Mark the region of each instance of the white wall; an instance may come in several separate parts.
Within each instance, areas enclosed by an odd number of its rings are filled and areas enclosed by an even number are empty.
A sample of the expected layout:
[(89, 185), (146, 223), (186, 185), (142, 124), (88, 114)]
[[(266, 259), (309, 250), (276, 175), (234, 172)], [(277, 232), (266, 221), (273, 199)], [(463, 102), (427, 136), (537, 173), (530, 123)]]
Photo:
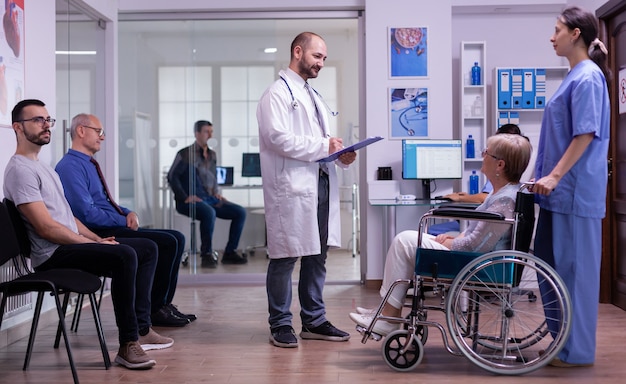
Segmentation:
[[(365, 86), (366, 102), (366, 136), (380, 135), (388, 138), (389, 117), (388, 112), (388, 88), (421, 87), (428, 87), (428, 125), (430, 138), (451, 138), (453, 134), (452, 109), (451, 99), (452, 93), (452, 61), (450, 48), (451, 44), (451, 9), (449, 1), (425, 2), (418, 2), (410, 0), (398, 0), (393, 3), (393, 8), (403, 12), (389, 12), (389, 4), (378, 0), (366, 0), (365, 36), (366, 66)], [(373, 207), (367, 204), (368, 197), (365, 193), (368, 189), (379, 190), (380, 183), (376, 182), (376, 169), (381, 166), (391, 166), (394, 180), (399, 180), (402, 193), (420, 194), (421, 186), (417, 180), (401, 181), (401, 140), (384, 140), (368, 148), (366, 152), (365, 175), (361, 174), (362, 205), (361, 251), (367, 254), (367, 279), (378, 279), (382, 277), (383, 263), (383, 253), (382, 234), (387, 228), (387, 223), (382, 222), (382, 207)], [(388, 27), (419, 27), (428, 27), (428, 79), (408, 80), (389, 79), (388, 66)], [(402, 230), (413, 224), (419, 213), (417, 209), (412, 207), (405, 207), (397, 210), (397, 230)]]
[[(25, 0), (25, 6), (24, 38), (26, 43), (24, 52), (25, 70), (24, 98), (36, 98), (46, 102), (49, 114), (54, 117), (56, 109), (55, 42), (55, 18), (50, 16), (55, 14), (55, 2), (43, 2), (35, 0)], [(12, 128), (0, 127), (0, 185), (4, 185), (4, 170), (7, 163), (15, 151), (16, 143), (15, 134)], [(44, 148), (40, 156), (45, 161), (49, 160), (51, 150)], [(0, 196), (4, 197), (3, 191), (0, 190)], [(13, 106), (9, 106), (9, 110), (13, 110)]]

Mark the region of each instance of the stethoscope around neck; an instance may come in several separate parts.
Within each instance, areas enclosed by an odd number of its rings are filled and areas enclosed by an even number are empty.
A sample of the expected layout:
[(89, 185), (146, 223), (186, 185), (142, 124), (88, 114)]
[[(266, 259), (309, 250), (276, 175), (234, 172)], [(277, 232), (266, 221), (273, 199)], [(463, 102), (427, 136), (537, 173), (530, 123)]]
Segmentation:
[[(299, 106), (298, 102), (296, 101), (292, 91), (286, 79), (282, 76), (280, 76), (280, 79), (284, 82), (287, 87), (291, 97), (291, 105), (294, 110), (298, 108)], [(333, 116), (336, 116), (340, 113), (337, 111), (333, 111), (330, 107), (325, 101), (322, 97), (321, 94), (312, 87), (309, 86), (315, 93), (322, 102), (325, 107), (329, 113)]]

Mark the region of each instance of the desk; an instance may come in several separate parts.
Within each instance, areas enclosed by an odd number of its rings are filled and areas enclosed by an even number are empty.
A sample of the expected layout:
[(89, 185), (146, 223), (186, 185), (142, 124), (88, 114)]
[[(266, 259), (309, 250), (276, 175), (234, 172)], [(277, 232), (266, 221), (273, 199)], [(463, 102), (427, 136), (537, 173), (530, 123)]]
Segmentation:
[(414, 200), (379, 199), (370, 199), (368, 203), (372, 206), (379, 206), (383, 208), (383, 222), (387, 222), (387, 228), (383, 232), (383, 261), (386, 257), (386, 254), (389, 248), (391, 240), (396, 236), (396, 207), (434, 207), (442, 204), (449, 203), (449, 201), (445, 200), (418, 199)]

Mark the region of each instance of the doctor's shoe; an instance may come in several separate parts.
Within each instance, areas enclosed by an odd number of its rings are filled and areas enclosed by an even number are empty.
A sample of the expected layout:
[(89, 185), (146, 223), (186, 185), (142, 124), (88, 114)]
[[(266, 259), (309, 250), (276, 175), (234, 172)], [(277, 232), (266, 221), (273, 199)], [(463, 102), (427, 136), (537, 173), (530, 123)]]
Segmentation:
[(248, 260), (237, 253), (238, 252), (232, 251), (228, 251), (230, 252), (224, 252), (223, 256), (222, 257), (222, 263), (225, 264), (246, 264)]
[[(394, 324), (387, 321), (381, 320), (377, 320), (371, 332), (384, 336), (398, 329), (399, 329), (399, 324)], [(355, 313), (350, 313), (349, 317), (353, 321), (364, 328), (368, 328), (373, 320), (374, 317), (371, 315), (367, 315)]]
[(350, 334), (339, 329), (335, 327), (328, 321), (316, 327), (303, 326), (300, 335), (301, 339), (310, 339), (332, 341), (346, 341), (350, 339)]
[(298, 341), (296, 337), (295, 333), (292, 327), (288, 325), (285, 325), (274, 328), (270, 330), (270, 336), (269, 340), (274, 346), (286, 348), (294, 348), (298, 347)]

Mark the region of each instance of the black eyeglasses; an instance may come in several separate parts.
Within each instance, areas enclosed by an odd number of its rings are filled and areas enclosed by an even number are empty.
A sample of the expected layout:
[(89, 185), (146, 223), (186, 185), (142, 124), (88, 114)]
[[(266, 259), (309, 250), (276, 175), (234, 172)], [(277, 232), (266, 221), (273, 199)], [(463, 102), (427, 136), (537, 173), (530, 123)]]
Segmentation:
[(486, 147), (485, 149), (483, 149), (481, 153), (483, 158), (486, 156), (489, 156), (495, 159), (496, 160), (502, 160), (502, 159), (495, 156), (489, 153), (488, 152)]
[(28, 119), (18, 120), (17, 122), (23, 123), (24, 122), (31, 121), (41, 126), (43, 126), (45, 122), (49, 123), (50, 127), (54, 127), (56, 121), (57, 120), (49, 117), (45, 118), (42, 116), (37, 116)]
[(81, 126), (95, 130), (99, 137), (103, 137), (105, 135), (104, 128), (99, 128), (83, 125)]

